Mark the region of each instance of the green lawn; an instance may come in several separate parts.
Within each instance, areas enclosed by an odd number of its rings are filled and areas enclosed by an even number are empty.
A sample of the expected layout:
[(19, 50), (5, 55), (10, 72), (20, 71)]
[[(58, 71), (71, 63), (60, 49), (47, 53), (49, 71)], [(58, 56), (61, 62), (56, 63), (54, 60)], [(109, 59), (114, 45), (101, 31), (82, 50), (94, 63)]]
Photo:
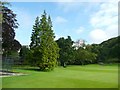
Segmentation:
[(97, 65), (87, 65), (83, 66), (68, 66), (67, 68), (59, 67), (55, 68), (54, 71), (49, 72), (45, 72), (35, 71), (31, 69), (32, 70), (16, 69), (15, 70), (15, 71), (24, 73), (29, 75), (22, 76), (18, 76), (6, 77), (3, 78), (3, 88), (117, 88), (118, 86), (118, 66), (116, 65), (103, 65), (105, 66)]

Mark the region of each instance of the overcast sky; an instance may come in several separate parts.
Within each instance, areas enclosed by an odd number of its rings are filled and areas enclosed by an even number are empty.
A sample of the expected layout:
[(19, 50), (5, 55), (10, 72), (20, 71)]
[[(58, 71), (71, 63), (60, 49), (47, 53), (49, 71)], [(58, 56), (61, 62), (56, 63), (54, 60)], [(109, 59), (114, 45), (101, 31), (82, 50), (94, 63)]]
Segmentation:
[(101, 43), (101, 42), (110, 38), (115, 37), (118, 35), (118, 3), (102, 2), (33, 2), (11, 2), (11, 6), (12, 5), (10, 8), (15, 12), (13, 13), (17, 14), (17, 19), (19, 24), (19, 28), (16, 31), (16, 36), (15, 38), (23, 45), (28, 45), (30, 44), (30, 40), (33, 24), (34, 26), (35, 19), (38, 15), (40, 18), (42, 13), (43, 15), (43, 11), (46, 10), (47, 14), (51, 16), (52, 21), (53, 25), (53, 28), (56, 38), (57, 39), (61, 37), (65, 37), (65, 38), (69, 35), (75, 41), (79, 39), (83, 39), (88, 43)]

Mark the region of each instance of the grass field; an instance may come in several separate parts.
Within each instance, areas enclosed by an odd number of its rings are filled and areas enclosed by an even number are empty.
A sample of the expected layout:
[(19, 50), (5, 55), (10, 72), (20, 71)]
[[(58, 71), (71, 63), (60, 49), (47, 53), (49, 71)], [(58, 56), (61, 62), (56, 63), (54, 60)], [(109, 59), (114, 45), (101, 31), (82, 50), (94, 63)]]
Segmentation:
[(68, 66), (67, 68), (59, 67), (55, 68), (54, 71), (48, 72), (44, 72), (36, 71), (32, 69), (28, 70), (22, 69), (15, 69), (15, 71), (24, 73), (29, 75), (22, 76), (18, 76), (4, 77), (3, 80), (3, 88), (117, 88), (118, 86), (118, 66), (116, 65), (103, 65), (105, 66), (97, 65), (87, 65), (83, 66)]

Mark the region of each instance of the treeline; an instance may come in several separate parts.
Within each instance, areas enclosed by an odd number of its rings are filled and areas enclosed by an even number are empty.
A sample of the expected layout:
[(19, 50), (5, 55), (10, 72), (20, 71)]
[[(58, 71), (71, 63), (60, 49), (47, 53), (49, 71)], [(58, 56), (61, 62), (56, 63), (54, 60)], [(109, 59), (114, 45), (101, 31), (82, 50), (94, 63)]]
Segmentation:
[(56, 41), (60, 49), (60, 53), (59, 51), (60, 56), (58, 60), (63, 67), (65, 64), (70, 65), (68, 64), (72, 65), (70, 64), (78, 65), (82, 65), (94, 63), (119, 63), (120, 57), (119, 52), (120, 54), (120, 45), (119, 47), (120, 43), (120, 36), (118, 37), (112, 38), (108, 40), (101, 42), (103, 43), (98, 44), (94, 44), (88, 45), (90, 44), (85, 44), (85, 42), (84, 42), (79, 45), (78, 45), (80, 42), (76, 45), (76, 42), (78, 41), (72, 41), (71, 37), (69, 35), (67, 39), (63, 38), (60, 38)]
[(119, 59), (120, 61), (120, 54), (119, 56), (120, 52), (120, 36), (116, 37), (115, 37), (105, 41), (100, 44), (96, 45), (96, 47), (98, 47), (99, 52), (97, 53), (98, 55), (98, 59), (103, 61), (104, 62), (110, 63), (115, 62), (117, 63), (120, 62)]
[(97, 55), (96, 53), (95, 55), (95, 53), (88, 50), (87, 50), (86, 46), (84, 42), (79, 45), (79, 41), (77, 46), (77, 42), (76, 45), (74, 41), (73, 42), (70, 36), (69, 35), (66, 39), (62, 37), (63, 38), (60, 38), (56, 41), (60, 49), (59, 53), (60, 57), (58, 58), (58, 62), (60, 62), (60, 65), (65, 66), (66, 64), (69, 65), (83, 65), (91, 63), (95, 63), (96, 61), (95, 62)]
[[(100, 63), (119, 63), (120, 58), (119, 53), (120, 47), (119, 45), (120, 43), (118, 38), (120, 38), (120, 36), (118, 37), (112, 38), (103, 42), (100, 44), (90, 44), (92, 45), (87, 44), (86, 46), (85, 42), (83, 46), (80, 46), (72, 45), (76, 42), (72, 41), (72, 40), (70, 36), (69, 36), (65, 39), (64, 37), (60, 38), (57, 40), (56, 41), (60, 49), (59, 54), (59, 58), (57, 59), (58, 63), (58, 65), (60, 65), (66, 67), (66, 65), (82, 65)], [(28, 64), (28, 62), (33, 64), (34, 61), (29, 61), (31, 56), (29, 53), (30, 49), (29, 49), (25, 46), (23, 46), (20, 52), (20, 56), (22, 59), (24, 63), (24, 64)]]

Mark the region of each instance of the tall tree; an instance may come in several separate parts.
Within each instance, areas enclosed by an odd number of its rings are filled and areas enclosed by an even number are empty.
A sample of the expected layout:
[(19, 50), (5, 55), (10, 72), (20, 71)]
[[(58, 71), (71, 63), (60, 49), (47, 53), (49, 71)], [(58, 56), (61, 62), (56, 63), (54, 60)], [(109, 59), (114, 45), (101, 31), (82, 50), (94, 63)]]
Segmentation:
[(21, 48), (21, 44), (16, 40), (14, 39), (15, 37), (15, 29), (18, 28), (18, 24), (16, 18), (16, 14), (14, 14), (12, 10), (5, 6), (6, 3), (4, 3), (0, 2), (2, 6), (1, 5), (2, 9), (2, 47), (4, 51), (3, 50), (4, 54), (2, 55), (6, 54), (5, 55), (9, 53), (7, 52), (13, 51), (17, 51)]
[(50, 16), (47, 18), (46, 12), (44, 10), (43, 16), (42, 14), (40, 21), (38, 17), (36, 19), (34, 27), (33, 25), (33, 30), (31, 38), (31, 42), (30, 47), (32, 51), (33, 55), (33, 60), (34, 60), (36, 65), (40, 68), (40, 70), (46, 71), (54, 69), (54, 67), (55, 67), (57, 63), (57, 59), (59, 55), (59, 49), (56, 42), (54, 40), (55, 37), (52, 29), (52, 22)]
[(33, 25), (33, 27), (31, 39), (30, 48), (33, 49), (37, 47), (40, 42), (39, 39), (39, 35), (40, 33), (39, 28), (40, 20), (39, 22), (39, 17), (37, 17), (35, 21), (35, 25)]
[(74, 57), (74, 50), (72, 46), (73, 46), (73, 42), (70, 36), (69, 35), (67, 39), (61, 38), (60, 38), (56, 41), (60, 49), (59, 55), (60, 54), (59, 60), (62, 66), (66, 66), (64, 65), (72, 61)]
[(40, 28), (40, 21), (38, 16), (35, 21), (35, 25), (33, 25), (32, 36), (31, 37), (30, 50), (31, 53), (28, 53), (32, 56), (28, 59), (30, 59), (30, 63), (31, 65), (35, 65), (36, 67), (37, 63), (37, 60), (38, 62), (40, 57), (41, 59), (41, 53), (39, 49), (40, 45), (40, 39), (41, 41), (40, 37), (41, 33)]

